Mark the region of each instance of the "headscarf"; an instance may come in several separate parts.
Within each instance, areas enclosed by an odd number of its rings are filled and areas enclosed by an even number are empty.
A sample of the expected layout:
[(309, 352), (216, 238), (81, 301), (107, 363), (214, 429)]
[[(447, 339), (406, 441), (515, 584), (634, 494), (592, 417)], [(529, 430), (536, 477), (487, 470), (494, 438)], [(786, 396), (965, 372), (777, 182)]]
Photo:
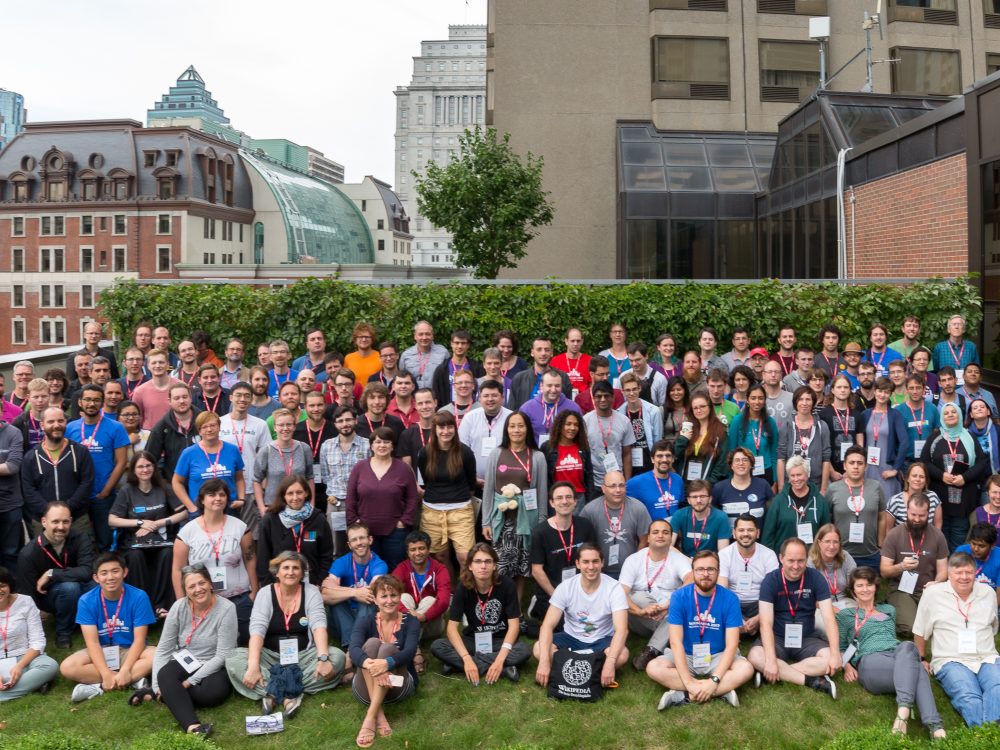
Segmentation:
[[(941, 411), (942, 419), (940, 429), (941, 434), (953, 443), (960, 441), (965, 448), (970, 464), (975, 461), (975, 439), (963, 425), (961, 412), (957, 405), (949, 402), (945, 404)], [(958, 416), (958, 424), (954, 427), (947, 427), (944, 422), (944, 414), (950, 409), (954, 409)]]

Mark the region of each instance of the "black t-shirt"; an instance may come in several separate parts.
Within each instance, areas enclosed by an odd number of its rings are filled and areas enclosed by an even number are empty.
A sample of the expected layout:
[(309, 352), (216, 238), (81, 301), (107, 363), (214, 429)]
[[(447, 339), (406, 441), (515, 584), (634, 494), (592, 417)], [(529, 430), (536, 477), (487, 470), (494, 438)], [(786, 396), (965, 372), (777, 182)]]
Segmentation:
[[(841, 459), (842, 444), (852, 445), (856, 443), (855, 437), (860, 433), (860, 418), (861, 410), (850, 409), (846, 412), (835, 409), (831, 404), (820, 409), (819, 418), (828, 425), (831, 437), (831, 463), (837, 472), (843, 473), (843, 463)], [(845, 436), (845, 426), (847, 434)]]
[(405, 428), (405, 426), (400, 418), (390, 414), (384, 414), (382, 421), (370, 421), (366, 414), (362, 413), (358, 418), (356, 430), (357, 434), (367, 439), (371, 440), (372, 433), (381, 426), (386, 426), (393, 430), (398, 445), (399, 439)]
[(315, 431), (311, 431), (308, 426), (308, 421), (300, 422), (296, 424), (293, 436), (295, 440), (309, 446), (312, 458), (314, 464), (318, 463), (322, 445), (327, 441), (337, 437), (338, 432), (332, 420), (326, 419), (318, 435)]
[[(136, 486), (127, 483), (117, 494), (109, 513), (124, 519), (143, 519), (149, 521), (156, 521), (166, 518), (181, 509), (182, 505), (174, 495), (158, 487), (153, 486), (148, 494), (143, 492)], [(118, 528), (118, 548), (129, 548), (136, 542), (135, 529)], [(156, 532), (146, 537), (158, 540), (164, 539), (163, 535)], [(177, 528), (173, 527), (167, 531), (175, 531)]]
[[(806, 568), (801, 579), (794, 581), (783, 581), (780, 568), (767, 574), (761, 582), (758, 601), (771, 603), (774, 608), (774, 621), (773, 630), (780, 643), (784, 638), (785, 626), (790, 623), (802, 624), (802, 637), (808, 637), (814, 632), (815, 620), (815, 613), (818, 603), (830, 599), (829, 586), (821, 573), (812, 568)], [(791, 612), (793, 608), (795, 612), (794, 618)]]
[(432, 428), (421, 430), (419, 424), (412, 424), (403, 431), (397, 443), (396, 456), (401, 459), (408, 456), (411, 460), (411, 465), (416, 472), (417, 460), (420, 451), (429, 439)]
[[(574, 515), (571, 529), (561, 533), (546, 521), (542, 521), (534, 528), (531, 539), (530, 564), (541, 564), (546, 575), (553, 586), (558, 586), (562, 581), (562, 572), (565, 568), (576, 572), (575, 564), (580, 546), (586, 542), (598, 544), (596, 531), (593, 525), (588, 519)], [(567, 549), (571, 550), (567, 560)]]
[(489, 593), (484, 595), (474, 589), (470, 590), (460, 583), (456, 587), (453, 594), (448, 620), (460, 622), (464, 614), (468, 624), (463, 633), (468, 637), (477, 632), (491, 632), (496, 636), (505, 634), (507, 630), (507, 623), (509, 619), (521, 618), (521, 610), (517, 595), (516, 584), (507, 576), (500, 576), (498, 583), (494, 585)]
[(272, 614), (264, 640), (264, 647), (276, 653), (280, 653), (280, 641), (287, 638), (296, 638), (300, 652), (305, 650), (309, 644), (309, 624), (305, 612), (305, 595), (304, 586), (301, 586), (299, 609), (291, 616), (286, 629), (285, 616), (278, 601), (278, 585), (271, 585)]

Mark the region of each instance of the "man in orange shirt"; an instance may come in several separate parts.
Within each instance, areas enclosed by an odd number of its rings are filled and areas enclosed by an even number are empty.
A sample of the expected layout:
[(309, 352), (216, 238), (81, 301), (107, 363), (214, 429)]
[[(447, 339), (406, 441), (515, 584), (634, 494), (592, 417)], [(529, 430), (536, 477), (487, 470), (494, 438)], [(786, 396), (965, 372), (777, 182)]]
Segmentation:
[(379, 353), (372, 348), (375, 342), (375, 329), (368, 323), (362, 322), (355, 325), (352, 334), (352, 340), (357, 350), (350, 353), (345, 357), (344, 366), (351, 370), (356, 376), (356, 382), (364, 384), (368, 382), (369, 378), (379, 372), (383, 368)]

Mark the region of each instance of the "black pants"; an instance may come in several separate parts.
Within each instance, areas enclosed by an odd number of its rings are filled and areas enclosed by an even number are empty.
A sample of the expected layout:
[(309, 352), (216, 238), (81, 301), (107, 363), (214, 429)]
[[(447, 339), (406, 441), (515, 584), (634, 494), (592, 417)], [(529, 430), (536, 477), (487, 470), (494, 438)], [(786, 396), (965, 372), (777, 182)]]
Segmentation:
[(228, 698), (232, 689), (226, 670), (222, 668), (202, 680), (199, 684), (184, 688), (181, 683), (189, 676), (185, 669), (175, 660), (171, 659), (167, 664), (162, 667), (157, 675), (158, 684), (162, 699), (177, 721), (184, 732), (189, 726), (200, 723), (195, 711), (195, 707), (212, 707), (220, 705)]
[[(463, 635), (462, 640), (466, 649), (473, 657), (480, 675), (484, 675), (494, 662), (503, 642), (503, 636), (493, 638), (493, 651), (489, 654), (478, 653), (475, 649), (475, 641), (473, 637)], [(459, 671), (464, 671), (464, 661), (446, 637), (435, 640), (431, 646), (431, 653), (444, 663)], [(531, 649), (520, 639), (514, 643), (505, 661), (505, 666), (519, 666), (532, 657)]]
[(154, 548), (130, 548), (123, 552), (128, 571), (128, 583), (146, 592), (154, 608), (169, 610), (175, 599), (172, 581), (172, 547), (156, 547)]

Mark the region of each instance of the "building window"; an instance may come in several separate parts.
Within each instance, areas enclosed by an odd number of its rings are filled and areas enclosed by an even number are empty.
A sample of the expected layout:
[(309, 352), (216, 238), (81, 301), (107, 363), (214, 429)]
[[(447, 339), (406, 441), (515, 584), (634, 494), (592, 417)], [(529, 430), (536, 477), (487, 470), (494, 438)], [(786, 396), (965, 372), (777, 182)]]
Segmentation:
[(221, 253), (222, 265), (233, 265), (233, 253)]
[(82, 196), (84, 200), (97, 200), (97, 184), (95, 180), (83, 180), (82, 185), (83, 194)]
[(83, 308), (94, 308), (94, 289), (93, 285), (82, 285), (80, 295), (80, 306)]
[(44, 308), (65, 307), (64, 285), (40, 285), (40, 307)]
[(166, 167), (175, 167), (179, 162), (181, 152), (177, 150), (167, 150), (166, 153)]
[(238, 223), (239, 231), (239, 241), (241, 244), (244, 240), (244, 226), (241, 222), (239, 225)]
[(52, 320), (48, 319), (43, 319), (40, 323), (40, 343), (47, 345), (65, 345), (65, 321), (61, 319)]
[(127, 247), (115, 247), (113, 250), (113, 272), (125, 272), (127, 269)]
[(377, 229), (379, 230), (383, 230), (384, 228), (384, 220), (382, 219), (378, 219), (377, 222)]
[(25, 233), (25, 220), (23, 216), (17, 216), (12, 218), (11, 231), (11, 236), (18, 237), (23, 237)]
[(151, 168), (155, 166), (156, 164), (158, 153), (157, 151), (145, 151), (144, 154), (144, 167)]
[(215, 239), (216, 235), (215, 220), (206, 217), (203, 219), (204, 225), (204, 239)]
[(23, 247), (13, 247), (11, 257), (11, 272), (18, 273), (24, 272), (25, 268), (25, 251)]
[(80, 272), (83, 273), (93, 272), (94, 268), (94, 249), (91, 247), (80, 247)]
[(760, 41), (760, 62), (761, 100), (767, 102), (781, 102), (796, 103), (805, 99), (817, 88), (819, 81), (819, 45), (809, 42)]
[(892, 80), (892, 92), (898, 94), (937, 95), (956, 95), (961, 93), (961, 77), (960, 54), (955, 50), (944, 50), (898, 47), (890, 49), (890, 57), (901, 61), (891, 66)]
[(987, 75), (990, 75), (1000, 69), (1000, 54), (994, 53), (987, 53), (986, 60), (986, 67)]
[(888, 7), (888, 22), (903, 21), (909, 22), (957, 25), (958, 21), (956, 0), (889, 0)]
[(40, 249), (40, 257), (39, 268), (40, 272), (52, 272), (59, 273), (64, 272), (64, 257), (65, 253), (64, 248), (54, 248), (44, 247)]
[(105, 232), (107, 231), (107, 216), (99, 217), (99, 227), (100, 231)]
[(46, 199), (49, 201), (61, 201), (65, 199), (66, 193), (64, 180), (46, 182)]
[(94, 233), (94, 221), (92, 215), (82, 215), (80, 221), (80, 234), (86, 236), (92, 236)]
[(65, 236), (65, 216), (53, 216), (53, 234), (57, 236)]
[(127, 228), (126, 216), (122, 214), (115, 214), (114, 218), (113, 235), (122, 235), (126, 234)]
[(205, 252), (207, 253), (203, 253), (203, 265), (215, 265), (215, 253), (211, 253)]
[(159, 214), (157, 222), (157, 234), (171, 234), (171, 214)]
[(99, 253), (99, 268), (107, 268), (107, 251), (102, 249)]
[(380, 251), (384, 251), (385, 249), (385, 240), (383, 239), (379, 239), (378, 242), (378, 250)]
[(11, 307), (17, 307), (21, 308), (25, 307), (25, 289), (23, 285), (13, 285), (11, 295)]
[(171, 272), (171, 246), (157, 246), (157, 273), (167, 273)]
[(48, 216), (42, 216), (40, 219), (40, 229), (39, 234), (42, 236), (52, 236), (52, 217)]
[(160, 177), (157, 182), (157, 197), (161, 200), (169, 200), (175, 198), (175, 182), (173, 177)]
[(26, 344), (26, 321), (22, 318), (13, 318), (12, 321), (11, 337), (12, 335), (12, 344)]
[(723, 38), (657, 37), (654, 42), (653, 98), (700, 99), (729, 100), (729, 65), (728, 40)]
[(827, 15), (828, 0), (757, 0), (757, 8), (759, 13), (785, 14), (814, 15)]

